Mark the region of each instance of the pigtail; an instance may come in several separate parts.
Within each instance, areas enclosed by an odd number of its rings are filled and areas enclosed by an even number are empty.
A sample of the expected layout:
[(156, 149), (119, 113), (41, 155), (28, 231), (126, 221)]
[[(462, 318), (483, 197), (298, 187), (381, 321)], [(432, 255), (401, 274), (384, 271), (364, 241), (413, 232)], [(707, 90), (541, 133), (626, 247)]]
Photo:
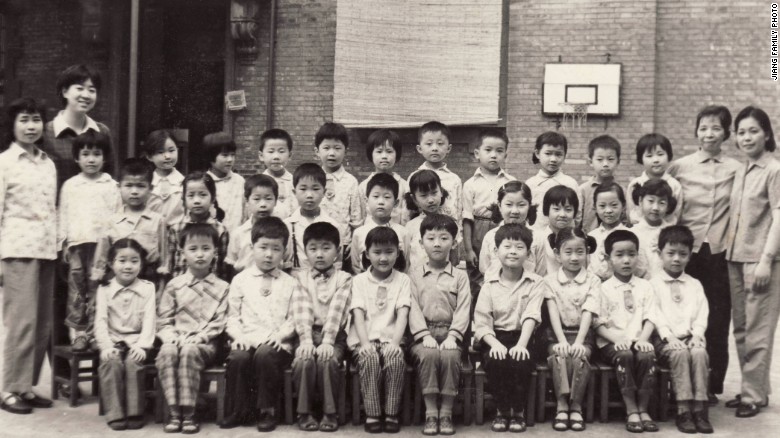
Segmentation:
[(644, 192), (643, 185), (638, 184), (634, 186), (630, 195), (634, 205), (639, 205), (640, 201), (640, 199), (644, 196)]
[(225, 211), (221, 208), (219, 206), (216, 197), (213, 200), (213, 204), (216, 214), (215, 212), (215, 217), (217, 221), (222, 222), (225, 216)]
[(589, 235), (586, 235), (585, 237), (587, 253), (590, 254), (596, 253), (595, 252), (598, 246), (598, 244), (596, 240), (593, 236)]
[(678, 202), (674, 195), (670, 185), (664, 179), (650, 179), (642, 185), (636, 185), (633, 189), (631, 195), (635, 205), (639, 205), (640, 198), (650, 195), (666, 198), (667, 202), (667, 210), (665, 216), (675, 211)]
[(537, 152), (541, 149), (538, 148), (535, 148), (532, 152), (532, 163), (535, 164), (539, 164), (540, 162), (540, 161), (537, 156)]
[(414, 196), (411, 191), (404, 194), (404, 198), (406, 206), (406, 208), (409, 213), (410, 219), (414, 219), (416, 217), (420, 215), (420, 210), (416, 203), (414, 199)]
[(674, 212), (677, 206), (678, 201), (677, 200), (673, 195), (669, 196), (668, 195), (667, 204), (667, 210), (666, 214), (668, 215)]
[(399, 253), (395, 263), (393, 267), (396, 271), (404, 272), (406, 268), (406, 258), (403, 251), (399, 248)]
[(448, 198), (449, 194), (449, 193), (444, 187), (440, 185), (439, 187), (442, 194), (441, 206), (443, 206)]
[(552, 233), (547, 236), (547, 240), (551, 248), (558, 249), (559, 249), (560, 245), (558, 242), (558, 234), (562, 234), (565, 230), (561, 230), (559, 233)]
[(534, 204), (529, 205), (529, 209), (526, 220), (529, 225), (533, 225), (536, 221), (538, 214), (538, 205)]
[(488, 209), (490, 213), (491, 221), (496, 224), (500, 223), (503, 220), (498, 203), (493, 203), (488, 206)]

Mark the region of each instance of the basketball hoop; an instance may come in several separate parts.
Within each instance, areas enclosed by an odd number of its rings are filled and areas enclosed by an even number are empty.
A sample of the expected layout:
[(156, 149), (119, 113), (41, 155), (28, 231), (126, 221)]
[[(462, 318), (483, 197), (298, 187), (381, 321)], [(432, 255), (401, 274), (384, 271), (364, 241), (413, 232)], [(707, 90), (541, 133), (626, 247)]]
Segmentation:
[(591, 104), (587, 103), (573, 103), (565, 102), (558, 105), (562, 108), (562, 119), (561, 126), (566, 129), (567, 120), (570, 121), (571, 128), (579, 128), (587, 126), (587, 119), (588, 109)]

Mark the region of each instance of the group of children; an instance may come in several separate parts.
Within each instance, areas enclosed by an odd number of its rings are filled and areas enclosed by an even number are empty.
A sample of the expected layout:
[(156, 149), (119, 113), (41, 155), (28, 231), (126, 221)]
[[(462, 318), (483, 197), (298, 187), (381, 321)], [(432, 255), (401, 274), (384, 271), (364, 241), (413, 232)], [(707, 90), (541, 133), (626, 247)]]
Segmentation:
[[(613, 179), (622, 148), (612, 136), (598, 136), (588, 145), (588, 161), (596, 175), (580, 186), (561, 170), (569, 147), (565, 136), (551, 131), (538, 136), (532, 156), (541, 171), (522, 183), (504, 170), (509, 140), (501, 130), (483, 130), (473, 153), (480, 166), (464, 185), (444, 161), (451, 148), (449, 128), (433, 121), (420, 127), (417, 150), (426, 161), (405, 180), (392, 170), (403, 153), (398, 135), (387, 129), (370, 135), (365, 149), (376, 170), (361, 184), (342, 165), (350, 137), (342, 124), (325, 123), (315, 135), (315, 151), (322, 164), (303, 163), (291, 173), (285, 168), (293, 149), (292, 137), (280, 128), (263, 132), (258, 151), (266, 172), (244, 178), (232, 171), (237, 146), (226, 133), (209, 134), (203, 141), (210, 170), (183, 175), (176, 170), (178, 146), (167, 131), (155, 131), (144, 141), (142, 157), (125, 160), (114, 180), (103, 170), (111, 151), (110, 138), (92, 129), (72, 139), (72, 155), (82, 172), (64, 182), (59, 199), (57, 245), (70, 269), (67, 323), (75, 350), (99, 349), (101, 388), (108, 426), (115, 430), (143, 427), (137, 372), (159, 344), (155, 360), (168, 411), (165, 432), (198, 433), (196, 409), (202, 369), (223, 360), (226, 367), (228, 415), (222, 427), (234, 427), (253, 419), (261, 432), (275, 430), (277, 400), (284, 370), (292, 365), (297, 394), (298, 426), (303, 430), (336, 431), (340, 365), (349, 355), (357, 365), (368, 433), (396, 432), (407, 356), (414, 362), (425, 405), (424, 435), (455, 434), (452, 412), (459, 385), (462, 352), (475, 340), (498, 409), (491, 430), (521, 432), (526, 428), (524, 408), (535, 363), (545, 357), (551, 368), (557, 404), (553, 429), (583, 431), (582, 402), (595, 352), (614, 366), (627, 413), (626, 427), (630, 432), (658, 431), (647, 409), (655, 383), (656, 357), (672, 369), (680, 431), (712, 433), (707, 414), (709, 367), (707, 351), (708, 302), (700, 282), (684, 272), (698, 239), (681, 224), (682, 187), (667, 171), (673, 154), (669, 140), (655, 133), (638, 141), (635, 155), (646, 171), (629, 185), (628, 196)], [(46, 161), (39, 149), (43, 113), (30, 102), (11, 113), (14, 137), (0, 159), (21, 154)], [(41, 195), (26, 200), (29, 211), (45, 211)], [(704, 116), (728, 130), (730, 123), (712, 112)], [(29, 130), (29, 117), (38, 119)]]

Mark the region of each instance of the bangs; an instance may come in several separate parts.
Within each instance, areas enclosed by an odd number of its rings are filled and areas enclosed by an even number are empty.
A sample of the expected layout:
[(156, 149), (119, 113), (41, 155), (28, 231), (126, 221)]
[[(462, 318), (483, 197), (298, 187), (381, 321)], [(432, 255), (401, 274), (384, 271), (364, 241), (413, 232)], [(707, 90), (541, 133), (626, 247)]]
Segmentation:
[(430, 192), (441, 189), (441, 180), (436, 172), (429, 170), (421, 170), (414, 174), (410, 179), (409, 184), (411, 193), (414, 194), (419, 191), (424, 192)]

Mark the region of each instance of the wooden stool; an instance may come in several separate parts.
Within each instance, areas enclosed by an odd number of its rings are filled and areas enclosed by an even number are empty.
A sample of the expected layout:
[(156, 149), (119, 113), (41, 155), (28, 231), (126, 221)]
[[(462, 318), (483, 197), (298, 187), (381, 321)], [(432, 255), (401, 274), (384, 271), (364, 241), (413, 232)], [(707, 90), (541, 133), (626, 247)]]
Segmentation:
[[(98, 396), (99, 392), (99, 376), (98, 372), (99, 360), (99, 352), (91, 350), (76, 352), (72, 351), (71, 345), (57, 345), (52, 347), (51, 356), (51, 398), (56, 401), (59, 395), (58, 392), (60, 385), (67, 384), (71, 387), (69, 402), (71, 407), (77, 406), (78, 402), (79, 391), (78, 386), (80, 382), (92, 382), (92, 396)], [(62, 368), (61, 365), (64, 361), (69, 364), (70, 372), (68, 376), (61, 375)], [(89, 366), (85, 367), (81, 367), (81, 362), (91, 361)]]

